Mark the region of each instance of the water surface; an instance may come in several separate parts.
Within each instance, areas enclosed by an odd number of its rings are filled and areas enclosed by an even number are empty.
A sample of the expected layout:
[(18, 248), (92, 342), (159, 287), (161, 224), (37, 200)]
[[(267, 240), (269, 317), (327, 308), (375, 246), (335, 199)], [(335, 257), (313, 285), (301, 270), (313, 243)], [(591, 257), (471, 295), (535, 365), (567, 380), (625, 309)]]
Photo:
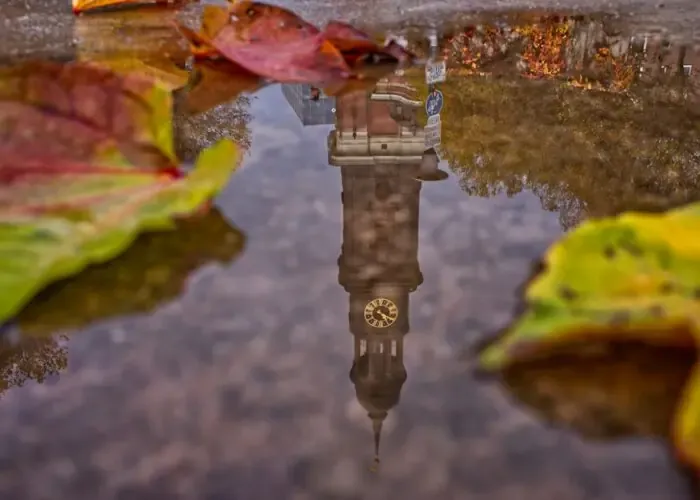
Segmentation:
[[(31, 304), (7, 333), (0, 356), (5, 385), (0, 401), (0, 492), (4, 498), (145, 499), (161, 498), (224, 499), (370, 499), (405, 498), (486, 499), (693, 498), (692, 482), (674, 460), (666, 438), (674, 400), (692, 360), (639, 347), (603, 352), (595, 362), (570, 361), (509, 374), (503, 382), (476, 378), (473, 349), (512, 319), (520, 286), (545, 248), (581, 220), (631, 209), (659, 210), (700, 199), (696, 80), (674, 73), (677, 52), (669, 52), (628, 92), (610, 92), (606, 80), (590, 91), (565, 83), (567, 77), (544, 80), (516, 77), (518, 59), (498, 58), (479, 75), (465, 62), (458, 31), (439, 37), (454, 70), (440, 87), (445, 97), (438, 180), (425, 180), (422, 128), (421, 104), (427, 92), (421, 68), (390, 77), (390, 83), (413, 87), (414, 97), (398, 99), (388, 90), (317, 103), (304, 100), (305, 86), (272, 86), (223, 104), (199, 117), (178, 116), (178, 148), (190, 156), (220, 136), (233, 136), (244, 150), (245, 160), (208, 215), (183, 223), (177, 232), (144, 236), (122, 257), (50, 288)], [(100, 40), (99, 29), (120, 24), (119, 18), (79, 19), (68, 59), (119, 53), (119, 42), (108, 38), (103, 48), (80, 40)], [(373, 329), (364, 320), (364, 306), (376, 298), (391, 299), (399, 311), (389, 328)], [(169, 33), (153, 18), (142, 17), (143, 26), (128, 35), (169, 46)], [(576, 28), (600, 32), (602, 21), (585, 21)], [(427, 49), (419, 31), (410, 41), (418, 51)], [(177, 67), (177, 50), (172, 48), (166, 56)], [(685, 62), (697, 56), (691, 44)]]

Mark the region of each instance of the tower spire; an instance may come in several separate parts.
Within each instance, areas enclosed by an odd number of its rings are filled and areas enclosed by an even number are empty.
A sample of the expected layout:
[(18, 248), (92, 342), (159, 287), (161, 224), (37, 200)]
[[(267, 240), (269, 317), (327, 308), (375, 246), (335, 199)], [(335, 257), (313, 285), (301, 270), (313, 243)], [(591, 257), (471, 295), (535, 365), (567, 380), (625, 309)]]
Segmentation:
[(368, 415), (372, 421), (372, 425), (374, 438), (374, 454), (373, 463), (370, 469), (374, 472), (377, 472), (380, 462), (379, 451), (381, 434), (383, 422), (386, 417), (388, 413), (386, 412), (369, 412)]

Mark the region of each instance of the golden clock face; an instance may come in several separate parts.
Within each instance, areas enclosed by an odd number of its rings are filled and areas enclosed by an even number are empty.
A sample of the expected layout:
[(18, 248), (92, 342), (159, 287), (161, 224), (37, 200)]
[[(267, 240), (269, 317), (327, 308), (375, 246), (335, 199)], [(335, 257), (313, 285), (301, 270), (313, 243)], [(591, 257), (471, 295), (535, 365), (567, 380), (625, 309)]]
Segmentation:
[(399, 313), (398, 308), (395, 303), (388, 299), (384, 298), (375, 298), (368, 303), (364, 309), (364, 317), (366, 322), (371, 326), (375, 328), (386, 328), (392, 325), (396, 322)]

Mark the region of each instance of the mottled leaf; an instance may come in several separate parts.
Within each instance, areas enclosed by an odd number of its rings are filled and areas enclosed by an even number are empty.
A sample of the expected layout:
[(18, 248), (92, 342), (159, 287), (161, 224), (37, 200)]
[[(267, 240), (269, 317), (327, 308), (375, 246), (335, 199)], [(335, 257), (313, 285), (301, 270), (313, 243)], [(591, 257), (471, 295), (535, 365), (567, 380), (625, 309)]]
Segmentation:
[(193, 172), (186, 177), (174, 176), (170, 171), (108, 166), (55, 160), (49, 157), (21, 157), (0, 146), (0, 271), (0, 322), (5, 320), (18, 312), (25, 303), (50, 282), (77, 273), (90, 264), (111, 259), (131, 243), (140, 231), (172, 228), (172, 218), (194, 212), (214, 195), (226, 182), (236, 163), (235, 146), (229, 141), (224, 141), (201, 154)]
[[(618, 217), (587, 221), (556, 243), (545, 255), (543, 271), (530, 282), (525, 295), (525, 311), (504, 334), (481, 354), (481, 365), (488, 370), (504, 369), (520, 362), (552, 354), (554, 348), (566, 347), (575, 342), (590, 344), (597, 341), (639, 341), (658, 346), (697, 348), (700, 331), (700, 224), (700, 204), (694, 204), (663, 214), (628, 213)], [(680, 456), (700, 470), (700, 377), (696, 366), (687, 384), (674, 423), (674, 439)]]
[(172, 131), (172, 105), (170, 92), (151, 80), (135, 75), (121, 76), (103, 68), (78, 64), (29, 63), (18, 67), (0, 69), (0, 147), (9, 154), (22, 154), (27, 151), (36, 151), (36, 145), (41, 144), (41, 152), (47, 157), (76, 161), (93, 159), (105, 163), (120, 163), (124, 160), (143, 166), (163, 166), (175, 164)]
[(544, 260), (545, 270), (530, 283), (525, 294), (527, 310), (507, 331), (503, 337), (483, 354), (482, 361), (488, 367), (497, 368), (528, 357), (548, 347), (581, 338), (638, 339), (663, 345), (694, 345), (693, 335), (698, 328), (700, 288), (700, 232), (697, 225), (700, 220), (700, 205), (693, 205), (663, 215), (630, 213), (614, 218), (592, 220), (582, 224), (549, 249)]
[(0, 258), (0, 323), (16, 313), (38, 291), (51, 281), (76, 273), (89, 264), (109, 260), (131, 243), (139, 231), (170, 228), (173, 217), (195, 212), (223, 186), (236, 165), (236, 150), (232, 142), (224, 141), (201, 155), (193, 172), (184, 178), (176, 167), (173, 142), (172, 103), (170, 93), (158, 84), (140, 77), (119, 75), (90, 65), (29, 64), (3, 71), (0, 80)]

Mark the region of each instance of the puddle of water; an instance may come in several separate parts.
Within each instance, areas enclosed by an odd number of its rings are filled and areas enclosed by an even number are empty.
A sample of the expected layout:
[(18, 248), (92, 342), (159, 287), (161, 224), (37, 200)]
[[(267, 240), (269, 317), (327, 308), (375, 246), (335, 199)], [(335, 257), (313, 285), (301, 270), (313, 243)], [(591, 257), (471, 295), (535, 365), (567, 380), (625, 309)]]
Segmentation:
[[(658, 210), (700, 198), (695, 51), (651, 37), (631, 40), (601, 22), (581, 18), (562, 31), (543, 31), (543, 46), (551, 50), (564, 32), (561, 55), (533, 56), (517, 29), (485, 29), (472, 36), (468, 26), (439, 40), (451, 68), (440, 88), (444, 101), (439, 158), (425, 152), (423, 103), (428, 93), (420, 67), (390, 77), (371, 92), (311, 101), (309, 85), (276, 85), (220, 105), (198, 117), (179, 117), (179, 149), (190, 156), (220, 136), (232, 135), (246, 150), (244, 164), (218, 199), (215, 213), (184, 223), (178, 232), (145, 236), (121, 258), (51, 288), (30, 305), (15, 326), (25, 337), (0, 349), (0, 370), (5, 386), (0, 401), (0, 490), (7, 498), (244, 498), (520, 498), (524, 491), (536, 498), (692, 499), (686, 473), (676, 466), (666, 442), (673, 389), (680, 386), (691, 361), (675, 353), (653, 354), (653, 361), (666, 369), (648, 370), (652, 355), (646, 349), (607, 352), (597, 366), (576, 361), (507, 374), (503, 383), (475, 380), (470, 349), (510, 320), (518, 289), (534, 261), (552, 241), (581, 220), (633, 208)], [(76, 23), (77, 59), (115, 55), (126, 46), (98, 35), (124, 18), (106, 16), (95, 23)], [(140, 28), (124, 26), (127, 39), (168, 51), (160, 70), (180, 65), (177, 48), (153, 18), (142, 17)], [(425, 55), (430, 48), (409, 34), (416, 51)], [(549, 79), (516, 78), (522, 72)], [(630, 76), (631, 59), (642, 61)]]

